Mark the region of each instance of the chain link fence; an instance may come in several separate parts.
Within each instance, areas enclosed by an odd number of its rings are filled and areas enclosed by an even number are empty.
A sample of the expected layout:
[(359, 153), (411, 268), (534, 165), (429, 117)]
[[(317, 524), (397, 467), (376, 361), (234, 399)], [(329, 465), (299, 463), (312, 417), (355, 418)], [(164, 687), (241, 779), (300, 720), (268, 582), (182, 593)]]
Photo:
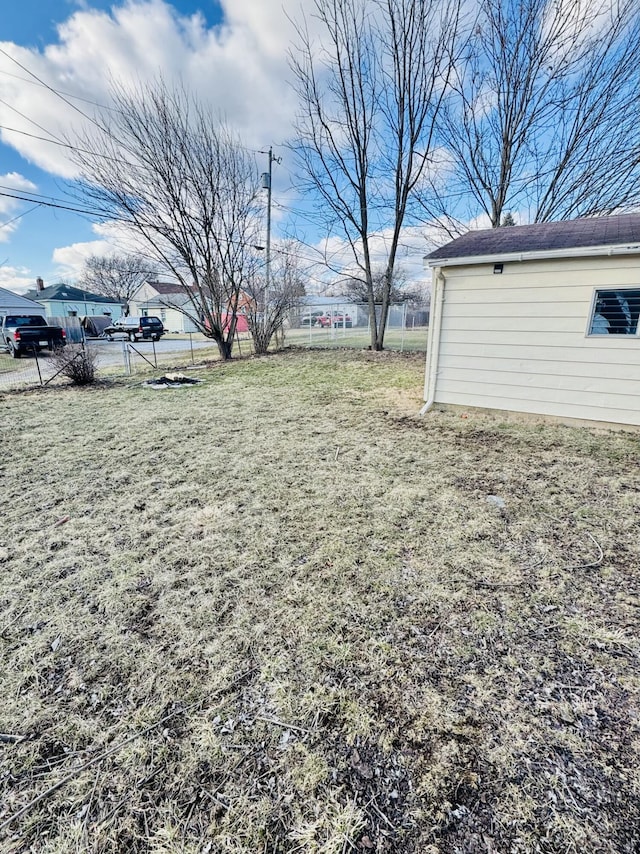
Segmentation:
[[(189, 335), (176, 338), (168, 336), (158, 341), (142, 341), (134, 343), (125, 340), (115, 341), (85, 339), (72, 333), (67, 339), (69, 346), (89, 347), (95, 351), (98, 372), (100, 377), (142, 375), (171, 368), (186, 369), (205, 359), (217, 358), (217, 349), (214, 343), (198, 335)], [(25, 354), (20, 358), (12, 358), (8, 352), (0, 349), (0, 391), (48, 385), (68, 381), (60, 376), (49, 351), (43, 350)], [(236, 343), (236, 350), (239, 354), (250, 352), (250, 344), (246, 339)]]
[[(133, 376), (170, 368), (186, 369), (205, 359), (214, 359), (219, 357), (215, 343), (198, 333), (179, 336), (167, 335), (157, 342), (145, 341), (134, 343), (124, 340), (86, 339), (78, 318), (48, 318), (49, 324), (62, 326), (65, 330), (68, 346), (87, 346), (95, 349), (97, 366), (99, 376)], [(370, 346), (371, 340), (367, 306), (347, 303), (324, 310), (307, 306), (290, 318), (285, 330), (285, 344), (312, 348), (349, 347), (364, 349)], [(0, 348), (0, 391), (41, 386), (68, 381), (59, 376), (48, 351), (34, 352), (16, 360)], [(426, 352), (428, 329), (428, 311), (412, 311), (405, 305), (391, 306), (385, 337), (385, 348), (402, 351)], [(234, 353), (240, 356), (250, 354), (253, 349), (250, 335), (242, 335), (234, 343)]]
[[(336, 303), (326, 307), (305, 306), (290, 318), (290, 327), (286, 331), (286, 340), (288, 344), (312, 347), (344, 347), (365, 348), (371, 345), (371, 334), (368, 304)], [(429, 315), (428, 309), (414, 310), (405, 303), (390, 306), (384, 340), (385, 348), (403, 351), (426, 352)]]

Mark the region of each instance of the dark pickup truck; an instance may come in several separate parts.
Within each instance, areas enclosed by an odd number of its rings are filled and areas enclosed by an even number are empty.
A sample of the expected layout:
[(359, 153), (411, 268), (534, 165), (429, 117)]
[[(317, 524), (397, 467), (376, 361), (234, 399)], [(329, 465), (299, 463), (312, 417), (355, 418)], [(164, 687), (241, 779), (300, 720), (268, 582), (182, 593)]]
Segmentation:
[(2, 318), (2, 323), (0, 327), (0, 344), (4, 346), (13, 358), (19, 358), (23, 353), (32, 354), (46, 348), (51, 351), (66, 344), (66, 335), (64, 329), (58, 326), (48, 326), (44, 317), (33, 315), (7, 315)]

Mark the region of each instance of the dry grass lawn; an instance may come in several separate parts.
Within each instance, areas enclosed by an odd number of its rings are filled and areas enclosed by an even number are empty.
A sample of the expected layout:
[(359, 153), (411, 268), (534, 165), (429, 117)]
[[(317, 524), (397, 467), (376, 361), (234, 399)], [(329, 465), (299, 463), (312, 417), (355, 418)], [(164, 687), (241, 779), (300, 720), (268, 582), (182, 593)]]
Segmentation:
[(288, 353), (208, 368), (197, 386), (153, 392), (131, 378), (88, 389), (56, 388), (0, 397), (2, 513), (0, 535), (0, 843), (1, 852), (159, 852), (193, 854), (228, 852), (388, 852), (392, 854), (508, 854), (592, 852), (627, 854), (640, 850), (639, 433), (527, 423), (498, 415), (433, 412), (420, 420), (423, 357), (334, 352)]

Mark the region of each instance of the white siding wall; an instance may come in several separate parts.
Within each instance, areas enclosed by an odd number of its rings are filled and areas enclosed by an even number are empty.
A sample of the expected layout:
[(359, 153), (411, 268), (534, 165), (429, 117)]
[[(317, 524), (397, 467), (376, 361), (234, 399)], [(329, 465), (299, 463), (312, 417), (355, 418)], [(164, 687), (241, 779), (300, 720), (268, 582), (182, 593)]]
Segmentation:
[(493, 274), (493, 264), (442, 268), (445, 278), (442, 324), (435, 394), (436, 402), (640, 425), (640, 336), (586, 337), (595, 287), (640, 286), (640, 257), (624, 257), (505, 263), (503, 274)]

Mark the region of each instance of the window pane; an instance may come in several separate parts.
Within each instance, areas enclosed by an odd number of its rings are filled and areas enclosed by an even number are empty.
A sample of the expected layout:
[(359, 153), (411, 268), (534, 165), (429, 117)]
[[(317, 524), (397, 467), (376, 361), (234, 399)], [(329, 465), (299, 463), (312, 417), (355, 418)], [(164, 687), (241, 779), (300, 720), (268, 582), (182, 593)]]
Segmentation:
[(619, 290), (597, 290), (594, 311), (589, 330), (590, 335), (612, 334), (617, 335), (635, 335), (637, 331), (640, 312), (640, 289), (621, 289)]

